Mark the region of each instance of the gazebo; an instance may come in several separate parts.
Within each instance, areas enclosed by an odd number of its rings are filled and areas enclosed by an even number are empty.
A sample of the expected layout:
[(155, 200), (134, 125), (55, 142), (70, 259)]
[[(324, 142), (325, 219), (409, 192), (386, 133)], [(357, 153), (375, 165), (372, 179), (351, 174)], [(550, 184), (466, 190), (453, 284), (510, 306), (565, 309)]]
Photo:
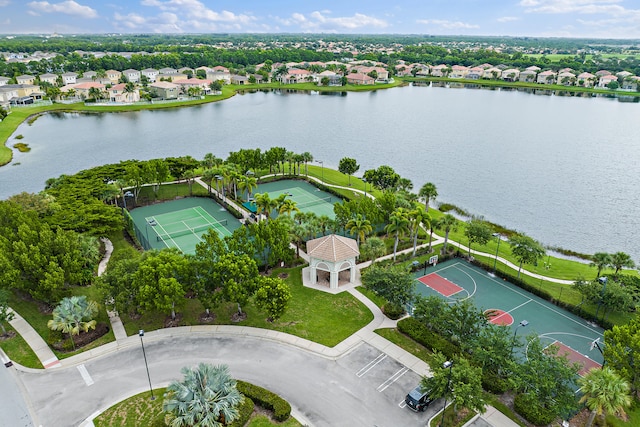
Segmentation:
[(350, 272), (350, 280), (356, 277), (356, 257), (360, 254), (356, 240), (334, 234), (307, 241), (307, 253), (310, 259), (310, 276), (311, 284), (316, 284), (318, 280), (318, 270), (330, 273), (329, 287), (332, 289), (337, 289), (339, 285), (339, 273), (348, 269)]

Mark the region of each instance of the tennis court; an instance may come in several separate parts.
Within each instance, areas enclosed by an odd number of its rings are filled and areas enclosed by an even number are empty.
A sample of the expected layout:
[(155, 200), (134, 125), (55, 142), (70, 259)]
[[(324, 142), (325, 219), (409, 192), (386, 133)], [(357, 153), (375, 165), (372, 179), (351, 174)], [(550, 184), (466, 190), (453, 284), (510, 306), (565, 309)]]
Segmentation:
[(154, 205), (138, 208), (130, 212), (138, 239), (146, 249), (176, 248), (185, 253), (193, 254), (198, 243), (202, 241), (202, 235), (211, 229), (215, 230), (221, 238), (231, 235), (233, 231), (241, 226), (240, 222), (222, 207), (210, 199), (206, 198), (186, 198)]
[(604, 360), (598, 349), (591, 351), (592, 343), (597, 339), (603, 340), (603, 330), (576, 316), (500, 278), (491, 276), (487, 272), (464, 261), (453, 259), (415, 273), (417, 293), (424, 296), (436, 295), (452, 304), (465, 299), (470, 299), (487, 314), (492, 323), (502, 325), (509, 328), (521, 338), (530, 334), (537, 334), (545, 347), (557, 346), (559, 355), (566, 355), (569, 360), (579, 363), (583, 366), (581, 374), (593, 367), (599, 367)]
[[(302, 212), (314, 212), (317, 216), (326, 215), (333, 220), (335, 216), (333, 209), (334, 204), (342, 202), (342, 199), (329, 193), (322, 191), (308, 182), (300, 180), (282, 180), (258, 185), (257, 189), (253, 193), (257, 193), (262, 194), (267, 193), (272, 200), (283, 194), (287, 195), (287, 199), (293, 200), (298, 208)], [(257, 212), (254, 201), (244, 202), (243, 206), (253, 213)], [(277, 217), (277, 212), (274, 211), (270, 216)]]

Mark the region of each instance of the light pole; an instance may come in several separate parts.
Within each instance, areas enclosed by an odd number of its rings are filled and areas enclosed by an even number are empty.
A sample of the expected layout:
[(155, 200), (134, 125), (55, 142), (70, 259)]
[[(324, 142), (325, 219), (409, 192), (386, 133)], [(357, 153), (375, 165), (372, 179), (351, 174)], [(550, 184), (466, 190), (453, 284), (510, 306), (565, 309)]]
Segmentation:
[(367, 194), (367, 179), (363, 177), (362, 180), (364, 183), (364, 194), (366, 200)]
[(445, 361), (443, 365), (444, 369), (449, 369), (447, 384), (444, 394), (444, 402), (442, 418), (441, 420), (440, 427), (444, 427), (444, 423), (446, 407), (447, 403), (447, 392), (449, 391), (451, 379), (453, 362), (451, 361)]
[(493, 237), (497, 237), (498, 242), (496, 252), (493, 269), (493, 273), (495, 276), (498, 255), (500, 243), (502, 239), (500, 233), (493, 233)]
[(525, 327), (530, 323), (526, 320), (522, 320), (516, 328), (515, 328), (513, 337), (511, 349), (510, 353), (513, 354), (513, 349), (515, 345), (516, 337), (518, 330), (521, 327)]
[(141, 342), (145, 364), (147, 374), (148, 378), (151, 395), (151, 400), (155, 400), (151, 383), (148, 365), (143, 341), (144, 331), (143, 329), (139, 329), (139, 334)]
[(219, 183), (220, 183), (222, 190), (222, 199), (223, 203), (225, 201), (225, 197), (224, 186), (223, 177), (219, 175), (216, 175), (216, 178)]
[[(598, 305), (595, 316), (596, 322), (597, 320), (598, 315), (606, 289), (608, 277), (601, 277), (597, 279), (603, 286), (601, 292), (601, 297), (599, 302)], [(604, 319), (604, 314), (603, 317)]]
[(323, 161), (321, 160), (316, 160), (316, 162), (321, 164), (321, 182), (324, 183), (324, 174)]
[(604, 354), (602, 349), (599, 344), (599, 338), (598, 338), (592, 342), (590, 350), (592, 350), (596, 347), (603, 357), (603, 364), (601, 365), (601, 369), (605, 367), (606, 361), (606, 359), (604, 359)]

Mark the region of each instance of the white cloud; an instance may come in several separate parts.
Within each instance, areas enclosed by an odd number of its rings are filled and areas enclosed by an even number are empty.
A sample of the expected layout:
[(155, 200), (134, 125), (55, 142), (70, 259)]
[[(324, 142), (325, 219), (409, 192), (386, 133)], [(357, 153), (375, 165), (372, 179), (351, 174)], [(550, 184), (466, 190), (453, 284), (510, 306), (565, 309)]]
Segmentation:
[(560, 14), (572, 13), (591, 14), (611, 14), (613, 15), (625, 13), (625, 8), (619, 4), (622, 0), (521, 0), (519, 5), (523, 7), (527, 13), (537, 13)]
[(240, 24), (248, 24), (257, 19), (252, 16), (244, 14), (236, 14), (232, 12), (224, 10), (219, 13), (208, 8), (200, 0), (142, 0), (142, 5), (152, 7), (156, 7), (163, 11), (173, 12), (178, 16), (183, 16), (194, 20), (197, 25), (202, 25), (202, 21), (218, 22)]
[(0, 7), (4, 7), (9, 5), (11, 3), (10, 0), (0, 0)]
[(116, 12), (114, 15), (115, 20), (114, 24), (118, 29), (145, 32), (168, 33), (179, 33), (184, 32), (179, 23), (178, 17), (174, 13), (165, 12), (161, 13), (154, 17), (147, 17), (134, 13), (130, 13), (126, 15), (122, 15)]
[(475, 29), (480, 28), (479, 25), (472, 24), (466, 23), (459, 21), (454, 21), (434, 19), (428, 20), (430, 19), (421, 19), (416, 21), (417, 23), (427, 25), (433, 26), (437, 26), (446, 29)]
[(356, 13), (352, 16), (338, 17), (332, 17), (330, 11), (325, 10), (321, 11), (315, 11), (307, 15), (300, 13), (293, 13), (290, 18), (285, 18), (275, 17), (274, 19), (281, 24), (287, 26), (299, 26), (302, 31), (324, 31), (333, 32), (372, 28), (386, 28), (389, 24), (384, 20), (380, 19), (360, 13)]
[(50, 3), (47, 1), (35, 1), (28, 3), (28, 7), (32, 10), (28, 11), (34, 13), (61, 13), (78, 16), (85, 18), (94, 18), (98, 17), (97, 11), (88, 6), (82, 5), (73, 0), (68, 0), (57, 3)]
[(497, 19), (496, 21), (502, 23), (511, 22), (520, 20), (520, 18), (519, 17), (509, 16), (506, 16), (498, 18)]

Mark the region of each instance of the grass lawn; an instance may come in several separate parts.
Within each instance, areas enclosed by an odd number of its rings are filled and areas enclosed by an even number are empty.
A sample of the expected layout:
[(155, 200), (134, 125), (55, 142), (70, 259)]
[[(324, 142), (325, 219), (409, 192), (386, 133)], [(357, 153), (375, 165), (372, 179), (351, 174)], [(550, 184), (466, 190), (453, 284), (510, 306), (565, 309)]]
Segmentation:
[[(10, 359), (23, 366), (36, 369), (42, 369), (43, 366), (31, 347), (25, 342), (21, 335), (17, 334), (9, 339), (0, 338), (0, 346)], [(15, 331), (10, 325), (4, 325), (8, 332)]]
[[(114, 405), (98, 416), (93, 421), (95, 427), (137, 427), (141, 426), (150, 427), (166, 427), (164, 420), (164, 413), (162, 410), (163, 398), (166, 388), (154, 389), (154, 394), (155, 400), (150, 400), (150, 392), (144, 392), (118, 403)], [(281, 423), (271, 421), (267, 416), (254, 414), (248, 423), (246, 427), (269, 427), (273, 426), (290, 427), (297, 427), (302, 425), (298, 421), (291, 417), (287, 420)]]
[[(271, 324), (266, 319), (266, 315), (251, 304), (246, 305), (243, 309), (247, 314), (247, 319), (236, 324), (240, 326), (247, 326), (280, 331), (294, 335), (331, 347), (336, 345), (373, 320), (373, 314), (358, 300), (346, 292), (335, 295), (303, 287), (301, 275), (301, 267), (290, 269), (280, 269), (272, 271), (275, 276), (281, 273), (288, 274), (286, 281), (290, 286), (292, 297), (289, 308), (281, 318)], [(134, 335), (140, 328), (149, 331), (162, 328), (166, 315), (159, 313), (149, 313), (135, 320), (123, 315), (123, 322), (128, 335)], [(200, 324), (199, 317), (205, 310), (198, 300), (190, 299), (180, 313), (183, 317), (180, 325), (189, 325)], [(238, 308), (231, 302), (214, 309), (215, 319), (211, 324), (231, 324), (230, 317)]]
[(607, 425), (614, 427), (631, 427), (640, 426), (640, 401), (636, 400), (631, 408), (626, 411), (628, 418), (626, 422), (622, 420), (611, 415), (607, 415), (606, 418)]
[(428, 363), (432, 363), (433, 355), (427, 348), (405, 335), (401, 333), (395, 328), (385, 328), (373, 331), (377, 334), (402, 348), (422, 360)]

